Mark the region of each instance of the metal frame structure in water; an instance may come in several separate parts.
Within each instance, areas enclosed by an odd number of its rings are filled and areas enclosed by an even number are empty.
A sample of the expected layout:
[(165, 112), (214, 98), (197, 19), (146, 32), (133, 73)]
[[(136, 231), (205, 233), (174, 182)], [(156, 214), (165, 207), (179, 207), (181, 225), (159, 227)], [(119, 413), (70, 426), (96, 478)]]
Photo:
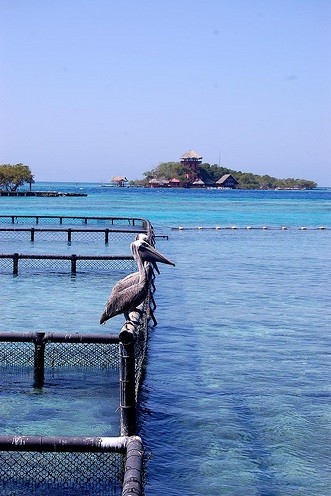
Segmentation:
[[(136, 434), (136, 409), (139, 386), (142, 376), (148, 333), (149, 319), (154, 318), (150, 303), (154, 301), (152, 294), (155, 288), (151, 283), (149, 294), (139, 311), (130, 313), (130, 322), (125, 323), (118, 335), (98, 334), (78, 334), (23, 332), (19, 333), (9, 332), (0, 332), (0, 353), (2, 348), (15, 343), (24, 343), (28, 346), (33, 345), (30, 364), (33, 369), (33, 386), (38, 389), (43, 387), (45, 378), (45, 359), (48, 345), (70, 345), (81, 344), (94, 346), (107, 344), (118, 346), (119, 389), (120, 411), (120, 437), (80, 437), (60, 436), (56, 437), (40, 436), (23, 436), (0, 435), (0, 459), (5, 456), (8, 464), (3, 465), (6, 471), (0, 477), (11, 483), (15, 478), (15, 473), (21, 478), (19, 465), (15, 457), (19, 453), (24, 454), (54, 454), (55, 459), (61, 453), (114, 453), (122, 453), (123, 460), (122, 496), (130, 494), (141, 495), (143, 490), (143, 466), (144, 450), (142, 441)], [(131, 224), (128, 232), (135, 234), (144, 231), (153, 243), (154, 235), (152, 225), (147, 221), (141, 219), (141, 226), (136, 230), (132, 229), (133, 223), (130, 219)], [(132, 257), (116, 257), (105, 257), (114, 260), (119, 259), (131, 260)], [(71, 261), (71, 273), (75, 273), (72, 257), (65, 257)], [(41, 218), (55, 218), (50, 216), (36, 216), (36, 223)], [(23, 460), (24, 468), (30, 466), (28, 460)], [(19, 217), (13, 216), (6, 216), (14, 222)], [(87, 257), (94, 260), (105, 259), (104, 257)], [(18, 275), (18, 264), (17, 269), (13, 271), (14, 275)], [(8, 356), (8, 352), (0, 356)], [(47, 478), (45, 473), (45, 482)], [(32, 484), (34, 480), (32, 475)]]

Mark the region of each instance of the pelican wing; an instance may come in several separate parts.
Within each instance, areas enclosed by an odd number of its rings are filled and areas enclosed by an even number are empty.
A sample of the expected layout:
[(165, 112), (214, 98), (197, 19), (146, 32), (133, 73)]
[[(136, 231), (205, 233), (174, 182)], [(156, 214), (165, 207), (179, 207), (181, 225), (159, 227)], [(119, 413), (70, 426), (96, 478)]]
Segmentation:
[(145, 281), (132, 284), (125, 288), (119, 291), (114, 291), (114, 287), (107, 302), (103, 313), (100, 318), (100, 324), (102, 324), (111, 318), (122, 313), (127, 314), (131, 311), (137, 307), (143, 302), (147, 295), (148, 291), (148, 283), (147, 278)]

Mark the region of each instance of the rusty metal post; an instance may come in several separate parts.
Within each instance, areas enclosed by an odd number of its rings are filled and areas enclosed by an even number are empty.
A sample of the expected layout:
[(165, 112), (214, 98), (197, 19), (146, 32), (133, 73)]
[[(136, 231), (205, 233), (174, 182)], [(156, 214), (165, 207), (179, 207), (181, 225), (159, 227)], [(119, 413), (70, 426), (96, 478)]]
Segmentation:
[(45, 343), (44, 339), (45, 333), (43, 332), (36, 332), (36, 338), (34, 342), (35, 346), (34, 357), (34, 381), (33, 388), (42, 388), (44, 383), (44, 365)]

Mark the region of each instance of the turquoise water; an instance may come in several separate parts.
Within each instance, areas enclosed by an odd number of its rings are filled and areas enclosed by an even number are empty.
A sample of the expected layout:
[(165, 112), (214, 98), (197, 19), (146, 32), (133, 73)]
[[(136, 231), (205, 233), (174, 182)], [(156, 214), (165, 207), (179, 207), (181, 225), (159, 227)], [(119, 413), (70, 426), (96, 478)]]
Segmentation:
[[(330, 339), (329, 335), (330, 228), (331, 191), (213, 191), (121, 189), (101, 188), (97, 185), (37, 184), (34, 189), (87, 191), (88, 197), (32, 198), (0, 198), (0, 213), (6, 214), (116, 215), (147, 217), (156, 228), (156, 234), (169, 234), (169, 240), (157, 239), (157, 248), (176, 262), (176, 267), (162, 266), (157, 281), (156, 301), (158, 326), (151, 332), (147, 373), (142, 392), (139, 426), (148, 454), (146, 495), (165, 494), (170, 496), (189, 495), (328, 496), (331, 491), (329, 471), (330, 447)], [(1, 330), (74, 330), (78, 332), (99, 332), (98, 318), (113, 282), (98, 276), (53, 275), (32, 277), (0, 275), (2, 309)], [(111, 435), (117, 420), (115, 390), (105, 407), (108, 385), (97, 379), (92, 395), (79, 379), (67, 398), (62, 394), (70, 381), (65, 376), (61, 393), (50, 383), (45, 396), (35, 405), (32, 414), (21, 387), (19, 400), (25, 415), (11, 414), (18, 410), (2, 402), (5, 434), (16, 429), (37, 433), (45, 426), (52, 435), (65, 425), (69, 434), (86, 434), (86, 425), (93, 426), (93, 433)], [(120, 316), (110, 320), (107, 330), (114, 332), (123, 324)], [(76, 426), (71, 420), (67, 410), (70, 399), (74, 402)], [(18, 251), (41, 250), (40, 245), (23, 244)], [(73, 244), (68, 249), (81, 253), (92, 248)], [(244, 229), (196, 229), (235, 225)], [(49, 251), (59, 248), (50, 242)], [(248, 226), (269, 228), (247, 230)], [(181, 226), (192, 229), (172, 229)]]

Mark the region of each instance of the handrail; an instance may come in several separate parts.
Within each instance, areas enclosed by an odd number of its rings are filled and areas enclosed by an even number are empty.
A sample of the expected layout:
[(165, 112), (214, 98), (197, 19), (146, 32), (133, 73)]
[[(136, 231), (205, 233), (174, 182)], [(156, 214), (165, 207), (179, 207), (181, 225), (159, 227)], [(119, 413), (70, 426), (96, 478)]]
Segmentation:
[(89, 220), (110, 221), (113, 226), (114, 221), (128, 221), (129, 225), (134, 225), (139, 222), (145, 225), (150, 222), (143, 218), (129, 217), (95, 216), (90, 216), (80, 215), (76, 216), (58, 215), (21, 215), (0, 215), (0, 219), (10, 219), (12, 224), (18, 221), (18, 219), (34, 219), (37, 225), (41, 219), (52, 219), (59, 220), (59, 223), (62, 224), (64, 220), (82, 220), (86, 225)]
[(19, 265), (19, 260), (68, 260), (71, 264), (70, 272), (74, 275), (77, 273), (77, 261), (81, 260), (84, 261), (133, 261), (132, 255), (79, 255), (75, 254), (67, 255), (43, 254), (22, 254), (16, 253), (8, 254), (0, 253), (0, 259), (12, 259), (12, 275), (18, 275)]

